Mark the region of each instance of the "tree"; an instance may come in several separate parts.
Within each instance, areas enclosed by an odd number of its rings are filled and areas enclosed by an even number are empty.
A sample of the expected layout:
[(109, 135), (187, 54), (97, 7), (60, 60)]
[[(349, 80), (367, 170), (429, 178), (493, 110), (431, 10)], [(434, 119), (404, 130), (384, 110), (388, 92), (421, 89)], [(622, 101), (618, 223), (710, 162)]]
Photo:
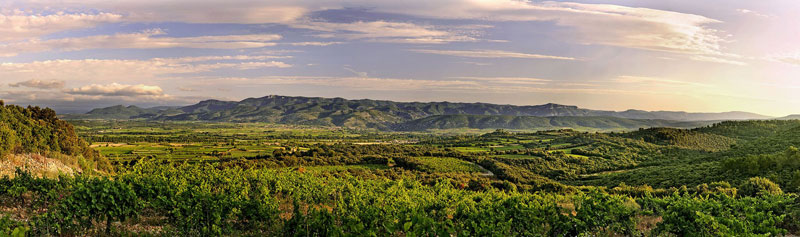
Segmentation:
[(16, 135), (16, 132), (9, 128), (7, 124), (0, 122), (0, 157), (4, 156), (4, 155), (10, 151), (16, 146), (19, 141)]

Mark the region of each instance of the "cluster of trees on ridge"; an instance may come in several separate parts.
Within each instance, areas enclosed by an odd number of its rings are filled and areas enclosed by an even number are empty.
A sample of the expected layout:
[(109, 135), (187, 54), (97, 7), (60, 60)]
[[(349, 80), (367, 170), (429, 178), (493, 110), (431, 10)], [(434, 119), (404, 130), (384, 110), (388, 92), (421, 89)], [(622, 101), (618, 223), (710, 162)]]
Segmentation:
[(98, 169), (107, 170), (111, 168), (109, 162), (96, 151), (90, 148), (87, 143), (76, 135), (72, 125), (58, 118), (54, 110), (48, 108), (30, 107), (22, 107), (14, 105), (6, 105), (0, 99), (0, 157), (12, 153), (39, 153), (50, 154), (54, 157), (69, 158), (77, 158), (72, 162), (77, 162), (89, 170)]

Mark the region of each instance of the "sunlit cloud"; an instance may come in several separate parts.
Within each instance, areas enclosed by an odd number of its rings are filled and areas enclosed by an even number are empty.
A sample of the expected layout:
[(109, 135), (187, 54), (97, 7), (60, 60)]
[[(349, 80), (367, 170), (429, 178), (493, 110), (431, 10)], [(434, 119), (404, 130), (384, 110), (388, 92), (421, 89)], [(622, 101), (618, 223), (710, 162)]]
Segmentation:
[(548, 84), (548, 83), (553, 81), (552, 80), (546, 79), (527, 77), (471, 77), (464, 76), (460, 77), (450, 77), (450, 78), (462, 80), (467, 80), (485, 82), (489, 83), (502, 84), (539, 85)]
[(433, 26), (416, 24), (403, 22), (373, 21), (369, 22), (361, 21), (346, 23), (325, 22), (317, 21), (305, 21), (291, 24), (291, 26), (297, 28), (315, 30), (323, 33), (316, 34), (317, 37), (328, 38), (342, 38), (352, 40), (364, 40), (395, 43), (410, 43), (433, 44), (452, 42), (460, 42), (477, 41), (477, 39), (464, 33), (453, 30), (443, 30)]
[(680, 86), (703, 87), (710, 87), (710, 85), (700, 83), (685, 81), (652, 77), (636, 76), (620, 76), (612, 80), (613, 81), (619, 83), (634, 84), (647, 85), (670, 86)]
[(65, 38), (46, 40), (32, 40), (4, 45), (0, 45), (0, 56), (10, 57), (22, 53), (26, 53), (48, 51), (73, 51), (89, 49), (125, 49), (129, 48), (140, 49), (167, 48), (202, 48), (225, 49), (257, 48), (277, 45), (273, 41), (281, 39), (281, 35), (270, 34), (232, 35), (208, 36), (186, 37), (162, 37), (167, 33), (159, 29), (154, 29), (137, 33), (123, 33), (111, 35), (102, 35), (74, 38)]
[(345, 42), (316, 42), (310, 41), (312, 42), (298, 42), (288, 43), (288, 45), (297, 46), (326, 46), (342, 44)]
[(719, 63), (734, 65), (742, 66), (747, 65), (747, 63), (740, 61), (722, 58), (720, 57), (710, 56), (697, 55), (689, 57), (692, 60), (704, 62), (708, 62)]
[(736, 9), (736, 11), (742, 14), (754, 16), (758, 17), (767, 18), (772, 17), (772, 16), (764, 14), (748, 9)]
[(51, 14), (38, 14), (31, 12), (19, 10), (0, 10), (0, 42), (4, 42), (24, 40), (39, 37), (58, 32), (76, 29), (87, 28), (93, 27), (105, 23), (119, 22), (122, 18), (120, 14), (106, 13), (97, 13), (93, 14), (83, 13), (70, 13), (58, 12)]
[(34, 80), (30, 80), (14, 83), (9, 84), (10, 87), (25, 87), (41, 89), (54, 89), (63, 88), (65, 84), (65, 82), (60, 80), (38, 80), (32, 79)]
[[(118, 82), (139, 82), (153, 80), (161, 80), (174, 77), (179, 74), (191, 74), (224, 69), (240, 69), (245, 70), (263, 68), (287, 68), (292, 66), (288, 63), (277, 61), (253, 61), (259, 59), (267, 59), (271, 56), (217, 56), (174, 58), (156, 58), (144, 60), (105, 60), (95, 59), (73, 60), (58, 60), (36, 61), (28, 63), (0, 63), (0, 78), (15, 78), (21, 80), (40, 80), (45, 79), (50, 80), (57, 79), (69, 82), (100, 82), (112, 79)], [(224, 60), (231, 59), (246, 60), (237, 62), (195, 63), (216, 60)]]
[(67, 9), (84, 9), (88, 6), (94, 9), (99, 9), (125, 15), (126, 21), (139, 22), (177, 22), (200, 23), (229, 23), (252, 24), (273, 23), (293, 21), (309, 12), (309, 7), (294, 2), (276, 1), (234, 1), (224, 4), (214, 1), (180, 0), (150, 1), (130, 0), (115, 1), (95, 0), (71, 0), (49, 1), (12, 1), (0, 4), (10, 8)]
[(782, 53), (774, 54), (766, 57), (765, 59), (771, 61), (779, 62), (787, 64), (796, 66), (800, 66), (800, 51), (796, 51), (798, 52)]
[(460, 57), (483, 58), (513, 58), (536, 59), (544, 59), (567, 60), (577, 60), (576, 58), (559, 56), (536, 54), (516, 52), (505, 51), (497, 50), (444, 50), (422, 49), (413, 49), (412, 52), (422, 53), (443, 55)]
[(94, 84), (66, 90), (64, 91), (69, 94), (88, 95), (115, 96), (140, 96), (144, 95), (151, 96), (158, 96), (164, 94), (163, 90), (158, 86), (140, 84), (136, 85), (129, 85), (114, 83), (102, 85), (100, 84)]

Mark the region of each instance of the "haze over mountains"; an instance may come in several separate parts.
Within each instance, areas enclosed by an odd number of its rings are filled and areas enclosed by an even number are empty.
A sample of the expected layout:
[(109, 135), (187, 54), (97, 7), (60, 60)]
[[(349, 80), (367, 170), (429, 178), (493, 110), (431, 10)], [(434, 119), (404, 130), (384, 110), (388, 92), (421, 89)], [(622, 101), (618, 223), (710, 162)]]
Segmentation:
[(706, 125), (709, 121), (759, 119), (768, 119), (772, 117), (746, 112), (694, 113), (667, 111), (644, 111), (640, 110), (610, 111), (585, 109), (574, 106), (555, 104), (524, 106), (477, 103), (427, 102), (397, 102), (380, 100), (307, 97), (269, 95), (259, 98), (250, 98), (240, 101), (205, 100), (193, 105), (181, 107), (168, 107), (142, 108), (134, 106), (116, 106), (95, 109), (85, 114), (64, 116), (68, 119), (131, 119), (177, 121), (267, 122), (276, 123), (336, 126), (401, 130), (414, 130), (460, 128), (492, 128), (525, 129), (561, 128), (633, 129), (643, 127), (692, 127)]

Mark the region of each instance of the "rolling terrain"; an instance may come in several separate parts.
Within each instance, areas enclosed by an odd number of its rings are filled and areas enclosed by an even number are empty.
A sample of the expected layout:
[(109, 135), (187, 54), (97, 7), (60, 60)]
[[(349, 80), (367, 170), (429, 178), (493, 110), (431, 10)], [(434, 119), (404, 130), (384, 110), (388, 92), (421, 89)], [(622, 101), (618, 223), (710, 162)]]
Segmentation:
[(414, 120), (392, 126), (392, 130), (407, 131), (420, 131), (432, 129), (449, 129), (460, 128), (493, 129), (532, 130), (548, 130), (564, 128), (570, 128), (584, 130), (628, 130), (641, 128), (660, 127), (693, 128), (714, 123), (710, 121), (677, 121), (654, 119), (630, 119), (614, 117), (604, 117), (586, 116), (582, 117), (572, 116), (555, 116), (547, 117), (525, 116), (490, 115), (435, 115), (428, 117)]
[(64, 116), (68, 119), (134, 119), (164, 121), (262, 122), (275, 123), (385, 129), (416, 130), (451, 128), (496, 128), (519, 129), (584, 128), (602, 130), (621, 130), (661, 126), (678, 127), (689, 127), (709, 124), (688, 121), (704, 121), (765, 119), (770, 117), (746, 112), (700, 113), (629, 110), (622, 112), (584, 109), (574, 106), (550, 104), (527, 106), (504, 105), (481, 103), (421, 102), (399, 102), (376, 100), (350, 100), (339, 98), (297, 97), (271, 95), (259, 98), (251, 98), (240, 101), (230, 101), (208, 100), (192, 105), (181, 107), (153, 108), (141, 108), (134, 106), (118, 106), (96, 109), (85, 114)]
[[(725, 121), (690, 129), (655, 127), (619, 132), (591, 132), (568, 129), (537, 131), (511, 131), (500, 129), (487, 133), (388, 132), (344, 127), (271, 123), (194, 122), (163, 120), (59, 120), (53, 110), (10, 106), (0, 107), (0, 167), (10, 166), (0, 179), (0, 235), (128, 236), (149, 235), (188, 236), (343, 236), (371, 233), (377, 236), (411, 235), (480, 236), (502, 233), (509, 236), (777, 236), (800, 234), (800, 209), (797, 205), (800, 188), (800, 120), (767, 120)], [(413, 120), (415, 126), (438, 129), (452, 127), (586, 127), (693, 126), (693, 122), (586, 116), (435, 115)], [(172, 108), (159, 108), (144, 112), (160, 117)], [(213, 111), (225, 103), (196, 109)], [(107, 111), (134, 109), (118, 106)]]

